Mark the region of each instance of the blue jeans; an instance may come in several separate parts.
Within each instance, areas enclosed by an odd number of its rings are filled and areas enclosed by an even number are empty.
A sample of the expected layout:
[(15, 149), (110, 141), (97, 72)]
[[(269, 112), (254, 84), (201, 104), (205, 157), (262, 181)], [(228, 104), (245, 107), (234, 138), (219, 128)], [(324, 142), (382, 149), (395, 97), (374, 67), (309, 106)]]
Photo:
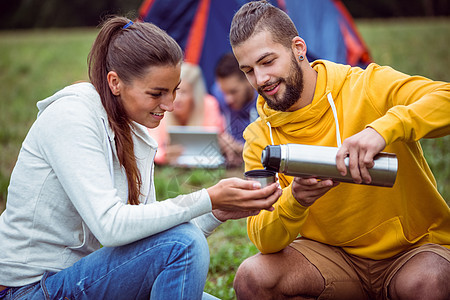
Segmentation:
[(120, 247), (104, 247), (81, 259), (72, 266), (57, 273), (45, 273), (40, 282), (21, 287), (11, 288), (4, 299), (125, 299), (188, 299), (213, 299), (215, 298), (202, 292), (206, 281), (209, 263), (209, 251), (207, 242), (201, 231), (194, 224), (186, 223), (163, 232)]

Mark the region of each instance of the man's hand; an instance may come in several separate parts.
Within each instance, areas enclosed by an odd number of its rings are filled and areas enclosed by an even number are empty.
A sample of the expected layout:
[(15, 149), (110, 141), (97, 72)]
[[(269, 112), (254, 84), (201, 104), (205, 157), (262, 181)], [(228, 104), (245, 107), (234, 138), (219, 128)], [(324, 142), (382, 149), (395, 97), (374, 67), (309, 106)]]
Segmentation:
[(338, 151), (336, 157), (336, 164), (339, 171), (344, 177), (347, 173), (347, 168), (344, 159), (349, 156), (349, 171), (355, 183), (361, 183), (363, 182), (369, 184), (372, 180), (368, 170), (374, 166), (374, 157), (386, 147), (386, 143), (383, 137), (376, 131), (369, 127), (362, 131), (344, 140), (343, 144)]
[(339, 184), (339, 182), (334, 182), (330, 179), (318, 180), (320, 179), (312, 178), (295, 177), (292, 183), (291, 189), (294, 197), (301, 205), (306, 207), (310, 206), (318, 199), (331, 189)]

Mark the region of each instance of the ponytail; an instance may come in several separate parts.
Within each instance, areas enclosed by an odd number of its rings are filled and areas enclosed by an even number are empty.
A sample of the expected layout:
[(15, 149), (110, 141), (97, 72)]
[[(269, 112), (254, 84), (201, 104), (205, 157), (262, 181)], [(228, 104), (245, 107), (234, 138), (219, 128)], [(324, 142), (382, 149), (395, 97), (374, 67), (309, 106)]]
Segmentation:
[(124, 83), (130, 83), (135, 79), (144, 76), (149, 67), (167, 65), (176, 65), (182, 61), (182, 52), (178, 44), (161, 29), (151, 23), (133, 23), (122, 17), (112, 17), (104, 22), (88, 56), (89, 76), (90, 80), (99, 94), (103, 105), (106, 111), (110, 125), (115, 135), (115, 144), (120, 165), (124, 168), (128, 183), (128, 203), (133, 204), (139, 204), (139, 196), (142, 183), (134, 152), (134, 146), (132, 136), (131, 121), (127, 115), (120, 96), (115, 96), (110, 90), (107, 79), (108, 72), (115, 71)]

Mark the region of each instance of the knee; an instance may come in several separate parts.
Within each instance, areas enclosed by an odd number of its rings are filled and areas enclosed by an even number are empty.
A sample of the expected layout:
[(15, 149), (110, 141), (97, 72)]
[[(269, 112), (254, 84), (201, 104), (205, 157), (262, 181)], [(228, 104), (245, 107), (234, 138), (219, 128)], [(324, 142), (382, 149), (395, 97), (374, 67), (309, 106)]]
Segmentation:
[[(391, 283), (390, 293), (393, 299), (450, 299), (450, 288), (448, 282), (450, 282), (450, 263), (442, 259), (443, 261), (436, 260), (428, 258), (428, 263), (426, 268), (421, 268), (419, 272), (407, 272), (399, 273), (395, 281)], [(430, 262), (434, 260), (434, 264)], [(437, 256), (433, 254), (432, 256)]]
[[(208, 271), (210, 257), (208, 244), (204, 235), (198, 227), (191, 223), (184, 223), (143, 240), (145, 248), (156, 249), (162, 262), (167, 265), (175, 265), (181, 263), (183, 263), (193, 268), (204, 271)], [(154, 251), (147, 251), (149, 255), (154, 255)]]
[(396, 284), (392, 293), (397, 296), (394, 299), (448, 299), (449, 295), (448, 285), (448, 281), (444, 282), (436, 273), (431, 272), (431, 275), (428, 271), (427, 274), (415, 274), (415, 276), (411, 276), (407, 281)]
[(234, 280), (233, 285), (237, 298), (238, 299), (251, 299), (252, 295), (252, 291), (260, 290), (258, 287), (258, 282), (256, 279), (255, 271), (255, 267), (252, 263), (250, 258), (245, 260), (239, 267), (236, 273)]
[(206, 238), (200, 229), (191, 223), (186, 223), (178, 226), (174, 228), (175, 234), (176, 235), (175, 242), (181, 245), (181, 248), (189, 252), (190, 255), (195, 257), (200, 260), (209, 262), (210, 257), (209, 248)]
[(237, 299), (255, 299), (259, 294), (263, 294), (267, 291), (272, 289), (274, 285), (270, 283), (270, 277), (263, 276), (264, 272), (261, 270), (261, 266), (257, 258), (262, 254), (258, 254), (245, 260), (239, 267), (236, 273), (233, 284)]

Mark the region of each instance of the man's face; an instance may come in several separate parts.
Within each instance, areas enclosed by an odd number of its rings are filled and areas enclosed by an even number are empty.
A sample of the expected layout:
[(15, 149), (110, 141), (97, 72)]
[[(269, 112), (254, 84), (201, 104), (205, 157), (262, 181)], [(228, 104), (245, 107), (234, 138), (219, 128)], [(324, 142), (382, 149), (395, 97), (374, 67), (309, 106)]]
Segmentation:
[(292, 111), (297, 109), (296, 104), (300, 98), (303, 90), (303, 74), (295, 58), (291, 48), (287, 48), (280, 44), (273, 41), (270, 33), (266, 31), (262, 31), (249, 38), (248, 40), (233, 48), (234, 53), (239, 63), (241, 70), (245, 73), (248, 80), (254, 88), (258, 90), (259, 94), (263, 97), (270, 108), (281, 111)]
[(220, 89), (224, 95), (225, 100), (228, 105), (234, 110), (239, 110), (244, 107), (246, 103), (250, 102), (254, 97), (255, 91), (246, 79), (240, 76), (236, 75), (232, 75), (224, 78), (217, 78), (217, 82)]

